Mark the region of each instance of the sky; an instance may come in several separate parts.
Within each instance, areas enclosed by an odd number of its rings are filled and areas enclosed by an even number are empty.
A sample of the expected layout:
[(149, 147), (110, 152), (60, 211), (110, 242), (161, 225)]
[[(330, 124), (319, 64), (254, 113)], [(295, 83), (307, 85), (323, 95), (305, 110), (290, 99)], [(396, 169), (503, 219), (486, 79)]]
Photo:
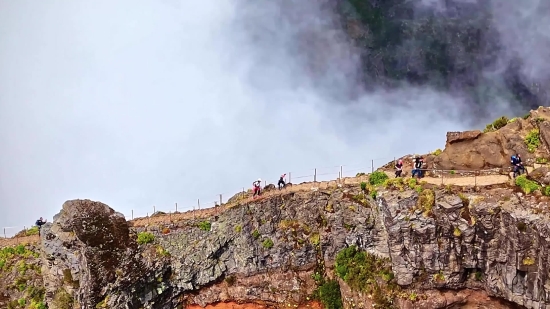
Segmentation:
[(128, 216), (142, 216), (156, 210), (171, 211), (177, 201), (179, 210), (192, 209), (199, 199), (203, 207), (219, 199), (220, 192), (225, 200), (259, 178), (275, 184), (281, 173), (292, 172), (293, 183), (311, 180), (315, 168), (321, 179), (336, 179), (341, 164), (346, 177), (370, 169), (372, 158), (376, 167), (405, 154), (424, 153), (445, 147), (445, 132), (470, 129), (458, 116), (462, 99), (426, 88), (403, 87), (390, 93), (384, 91), (362, 92), (352, 100), (345, 94), (357, 87), (357, 53), (334, 22), (335, 17), (312, 1), (262, 2), (231, 0), (224, 1), (204, 0), (200, 2), (185, 0), (56, 1), (0, 0), (0, 205), (5, 215), (0, 218), (0, 227), (10, 227), (8, 235), (31, 225), (41, 216), (51, 221), (66, 200), (89, 199), (103, 202)]

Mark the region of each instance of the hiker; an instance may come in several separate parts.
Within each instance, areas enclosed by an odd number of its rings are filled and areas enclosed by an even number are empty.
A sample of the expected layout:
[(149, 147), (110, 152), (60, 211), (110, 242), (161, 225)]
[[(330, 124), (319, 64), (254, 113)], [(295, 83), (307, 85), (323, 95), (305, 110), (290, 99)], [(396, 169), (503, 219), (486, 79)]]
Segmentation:
[(43, 226), (47, 221), (48, 220), (44, 220), (41, 216), (35, 223), (38, 228), (39, 236), (40, 234), (42, 224)]
[(286, 173), (282, 175), (281, 175), (279, 180), (278, 182), (278, 186), (279, 190), (280, 190), (286, 186), (286, 184), (284, 180), (284, 179), (286, 175)]
[(416, 157), (415, 155), (414, 166), (411, 176), (414, 177), (415, 177), (416, 174), (418, 178), (421, 178), (423, 173), (422, 174), (423, 162), (424, 164), (423, 159), (422, 157), (417, 155)]
[(519, 154), (516, 154), (511, 156), (511, 163), (513, 167), (513, 178), (515, 178), (522, 173), (525, 173), (526, 171), (524, 166), (523, 165), (521, 157)]
[(260, 195), (261, 187), (261, 181), (260, 177), (257, 181), (253, 182), (253, 197), (259, 196)]
[(396, 171), (395, 172), (395, 177), (398, 178), (396, 177), (401, 177), (402, 172), (403, 162), (401, 158), (395, 166)]

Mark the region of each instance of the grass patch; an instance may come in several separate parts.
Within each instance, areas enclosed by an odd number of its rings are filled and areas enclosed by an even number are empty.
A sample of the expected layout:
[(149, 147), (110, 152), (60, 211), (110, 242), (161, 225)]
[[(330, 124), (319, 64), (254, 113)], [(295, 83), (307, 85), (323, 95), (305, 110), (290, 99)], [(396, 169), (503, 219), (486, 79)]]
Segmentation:
[(536, 163), (541, 164), (546, 164), (548, 163), (548, 159), (544, 157), (537, 157), (536, 159)]
[(236, 233), (240, 233), (242, 230), (242, 226), (240, 225), (236, 225), (238, 226), (235, 226), (234, 230)]
[(39, 234), (39, 230), (38, 226), (34, 226), (32, 227), (25, 232), (26, 236), (38, 235)]
[(256, 228), (252, 233), (253, 238), (256, 239), (260, 237), (260, 234), (258, 230)]
[(541, 144), (540, 137), (540, 133), (538, 129), (532, 129), (527, 135), (524, 140), (529, 152), (533, 153), (540, 145)]
[(520, 187), (525, 194), (529, 194), (537, 190), (541, 189), (541, 186), (537, 183), (526, 178), (526, 175), (521, 175), (516, 178), (515, 183), (516, 185)]
[(273, 241), (269, 238), (265, 239), (262, 243), (262, 246), (267, 249), (271, 249), (274, 245)]
[(365, 182), (361, 182), (360, 185), (361, 190), (364, 191), (365, 191), (367, 187), (367, 183)]
[(315, 233), (310, 236), (310, 240), (311, 244), (313, 244), (315, 246), (319, 245), (320, 241), (320, 235), (317, 233)]
[(381, 171), (376, 171), (372, 173), (371, 173), (369, 177), (369, 182), (372, 186), (376, 186), (381, 185), (389, 178), (387, 174)]
[(153, 234), (149, 232), (142, 232), (138, 233), (137, 241), (139, 245), (142, 245), (147, 244), (153, 242), (155, 238)]
[(203, 221), (199, 223), (199, 228), (204, 231), (210, 231), (211, 229), (211, 223), (208, 221)]

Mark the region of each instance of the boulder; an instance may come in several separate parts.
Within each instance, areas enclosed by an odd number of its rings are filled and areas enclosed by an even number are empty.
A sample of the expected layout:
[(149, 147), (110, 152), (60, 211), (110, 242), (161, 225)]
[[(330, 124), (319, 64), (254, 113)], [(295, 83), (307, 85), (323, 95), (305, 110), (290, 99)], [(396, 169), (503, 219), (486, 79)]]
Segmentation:
[(531, 180), (535, 181), (543, 185), (550, 185), (550, 168), (547, 166), (543, 166), (533, 170), (532, 172), (528, 174), (527, 178)]
[(433, 167), (438, 169), (459, 170), (472, 170), (500, 168), (509, 166), (509, 158), (515, 153), (519, 153), (522, 157), (524, 162), (528, 164), (533, 163), (537, 156), (545, 155), (546, 151), (542, 147), (533, 153), (529, 152), (525, 142), (525, 138), (530, 131), (536, 128), (538, 123), (536, 121), (521, 119), (516, 119), (497, 131), (484, 133), (479, 131), (451, 132), (447, 133), (447, 141), (446, 146), (442, 153), (434, 158), (433, 163)]

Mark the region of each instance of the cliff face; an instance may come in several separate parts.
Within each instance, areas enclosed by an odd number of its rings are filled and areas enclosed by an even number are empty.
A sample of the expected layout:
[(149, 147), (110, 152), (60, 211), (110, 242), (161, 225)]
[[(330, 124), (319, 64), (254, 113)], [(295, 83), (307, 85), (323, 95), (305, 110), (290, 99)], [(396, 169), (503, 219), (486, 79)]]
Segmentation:
[[(69, 308), (55, 302), (56, 294), (68, 292), (74, 296), (74, 308), (181, 308), (195, 303), (201, 306), (226, 301), (255, 302), (282, 306), (302, 304), (310, 300), (322, 279), (339, 278), (345, 307), (372, 308), (373, 303), (381, 308), (447, 308), (452, 305), (466, 305), (472, 292), (465, 289), (486, 291), (488, 295), (533, 308), (550, 307), (550, 299), (548, 295), (548, 243), (549, 227), (544, 208), (536, 215), (527, 210), (547, 201), (546, 197), (527, 198), (509, 188), (496, 188), (467, 193), (457, 192), (458, 188), (442, 188), (426, 185), (421, 194), (397, 182), (378, 192), (376, 200), (363, 193), (359, 185), (335, 186), (315, 191), (290, 193), (234, 207), (208, 219), (192, 219), (159, 226), (138, 227), (128, 240), (121, 236), (119, 241), (97, 238), (94, 244), (81, 235), (110, 233), (127, 229), (128, 223), (113, 217), (113, 211), (100, 203), (85, 201), (67, 202), (53, 224), (47, 225), (41, 239), (47, 263), (42, 270), (50, 292), (50, 308)], [(350, 246), (366, 251), (386, 273), (364, 274), (364, 281), (350, 275), (341, 279), (333, 271), (337, 253)], [(482, 297), (483, 301), (497, 308), (511, 308), (511, 305)], [(376, 299), (377, 288), (388, 298)], [(426, 196), (434, 192), (435, 202), (426, 201)], [(71, 271), (70, 283), (61, 275)], [(448, 295), (440, 292), (448, 289), (459, 291)], [(145, 243), (147, 232), (155, 236)], [(111, 222), (116, 224), (97, 224), (93, 222)]]

